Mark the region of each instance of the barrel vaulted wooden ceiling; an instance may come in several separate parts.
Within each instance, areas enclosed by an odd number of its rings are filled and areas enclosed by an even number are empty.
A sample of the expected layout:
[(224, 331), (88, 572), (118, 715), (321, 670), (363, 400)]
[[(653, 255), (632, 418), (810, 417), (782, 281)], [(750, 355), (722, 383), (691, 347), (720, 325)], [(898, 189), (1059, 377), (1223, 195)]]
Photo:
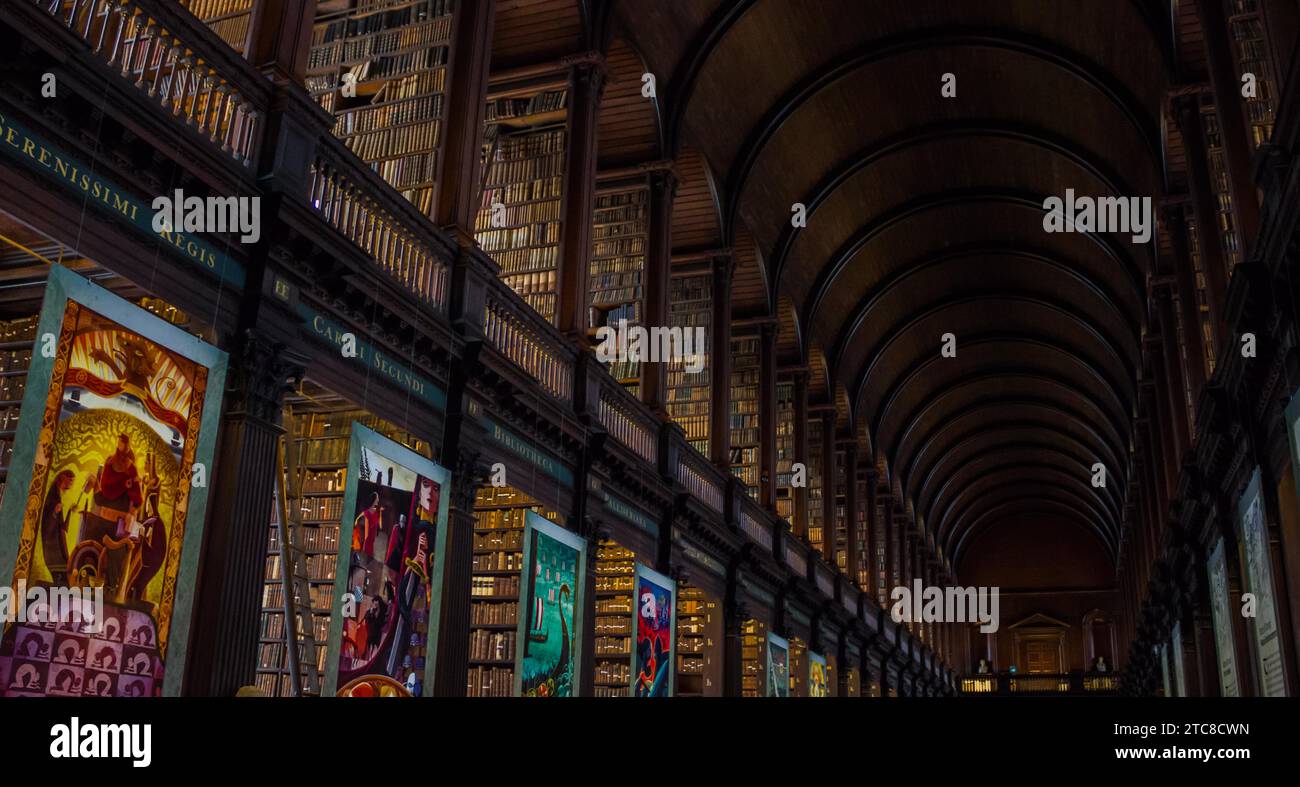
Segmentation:
[[(1032, 515), (1053, 526), (1081, 526), (1114, 556), (1123, 514), (1145, 307), (1145, 281), (1157, 244), (1139, 245), (1119, 234), (1044, 233), (1042, 203), (1049, 195), (1162, 196), (1169, 139), (1160, 111), (1179, 54), (1170, 51), (1168, 3), (1142, 0), (990, 0), (978, 3), (949, 0), (617, 0), (607, 18), (598, 4), (552, 0), (501, 0), (497, 31), (510, 33), (493, 64), (520, 57), (520, 34), (563, 6), (577, 11), (550, 16), (547, 41), (589, 42), (606, 50), (610, 69), (602, 125), (602, 166), (631, 157), (674, 159), (681, 182), (673, 225), (675, 250), (729, 247), (743, 258), (736, 286), (736, 315), (772, 314), (783, 328), (778, 350), (813, 369), (812, 396), (841, 407), (840, 424), (873, 449), (877, 465), (956, 565), (973, 534), (999, 521)], [(658, 100), (637, 110), (640, 68), (656, 74)], [(957, 358), (940, 357), (940, 336), (957, 336)], [(957, 98), (939, 94), (944, 73), (957, 75)], [(807, 228), (791, 227), (792, 204), (806, 205)], [(1108, 468), (1106, 488), (1090, 484), (1095, 461)]]

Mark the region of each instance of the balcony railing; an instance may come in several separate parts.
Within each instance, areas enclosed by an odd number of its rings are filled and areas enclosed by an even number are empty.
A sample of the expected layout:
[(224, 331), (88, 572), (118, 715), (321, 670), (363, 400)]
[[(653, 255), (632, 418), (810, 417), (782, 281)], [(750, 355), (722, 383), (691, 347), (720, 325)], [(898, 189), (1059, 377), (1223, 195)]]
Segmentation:
[(720, 514), (724, 512), (724, 501), (722, 487), (718, 482), (711, 466), (686, 443), (679, 454), (679, 461), (676, 478), (690, 494), (700, 501), (707, 507)]
[(442, 257), (434, 251), (433, 225), (421, 216), (404, 215), (409, 204), (331, 134), (325, 134), (318, 140), (316, 156), (309, 170), (307, 200), (327, 222), (373, 258), (376, 264), (422, 302), (441, 312), (446, 309), (449, 270)]
[(571, 403), (573, 399), (576, 352), (553, 326), (526, 304), (518, 294), (501, 280), (489, 278), (485, 300), (484, 329), (487, 341), (518, 366), (536, 379), (543, 389), (562, 402)]
[(38, 6), (85, 43), (91, 53), (105, 62), (112, 74), (144, 94), (202, 138), (244, 167), (252, 167), (262, 118), (269, 101), (270, 85), (247, 63), (178, 3), (155, 0), (34, 0)]
[(614, 438), (653, 466), (657, 466), (658, 458), (657, 444), (658, 422), (651, 413), (612, 377), (602, 375), (598, 420)]
[(746, 495), (742, 500), (738, 524), (741, 531), (746, 534), (749, 538), (770, 551), (773, 546), (773, 531), (770, 521)]

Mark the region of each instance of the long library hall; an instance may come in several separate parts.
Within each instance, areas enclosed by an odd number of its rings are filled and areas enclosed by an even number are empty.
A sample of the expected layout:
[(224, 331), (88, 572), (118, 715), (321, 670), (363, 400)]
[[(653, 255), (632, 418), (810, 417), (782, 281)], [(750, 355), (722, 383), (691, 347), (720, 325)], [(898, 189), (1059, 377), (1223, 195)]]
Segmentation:
[(782, 0), (8, 0), (0, 9), (0, 588), (25, 607), (0, 621), (0, 696), (689, 697), (1292, 696), (1300, 685), (1300, 291), (1290, 263), (1300, 246), (1300, 2), (1289, 0), (1100, 0), (1096, 3)]

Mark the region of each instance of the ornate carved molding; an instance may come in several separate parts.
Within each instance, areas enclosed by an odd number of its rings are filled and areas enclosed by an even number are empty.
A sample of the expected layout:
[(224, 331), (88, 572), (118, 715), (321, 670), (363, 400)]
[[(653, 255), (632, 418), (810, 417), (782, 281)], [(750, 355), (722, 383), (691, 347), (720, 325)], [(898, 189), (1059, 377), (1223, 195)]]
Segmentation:
[(293, 390), (301, 380), (308, 360), (279, 343), (269, 342), (250, 330), (245, 332), (240, 351), (236, 357), (232, 358), (226, 393), (230, 413), (244, 415), (278, 427), (281, 421), (281, 409), (285, 394)]

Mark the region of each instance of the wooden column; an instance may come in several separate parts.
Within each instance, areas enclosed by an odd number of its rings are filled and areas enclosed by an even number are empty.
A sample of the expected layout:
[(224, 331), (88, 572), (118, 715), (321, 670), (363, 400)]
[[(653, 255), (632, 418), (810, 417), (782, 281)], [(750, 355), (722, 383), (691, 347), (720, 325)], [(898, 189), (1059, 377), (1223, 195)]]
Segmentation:
[(835, 552), (835, 534), (836, 530), (835, 507), (835, 458), (836, 412), (832, 409), (822, 411), (822, 452), (823, 522), (822, 549), (823, 557), (832, 565), (836, 565)]
[(760, 503), (767, 511), (776, 512), (776, 450), (777, 414), (776, 388), (777, 380), (776, 343), (777, 324), (765, 321), (760, 327), (759, 421), (759, 481)]
[(1214, 334), (1216, 352), (1222, 352), (1225, 338), (1227, 274), (1217, 216), (1217, 198), (1213, 190), (1198, 100), (1194, 94), (1175, 97), (1173, 102), (1175, 117), (1184, 139), (1192, 208), (1195, 219), (1201, 265), (1205, 276), (1207, 297)]
[(245, 57), (251, 64), (273, 81), (293, 82), (300, 85), (304, 83), (310, 49), (312, 30), (317, 3), (307, 0), (280, 0), (273, 2), (263, 0), (253, 3), (244, 47)]
[(472, 246), (478, 206), (485, 106), (495, 18), (495, 0), (459, 0), (455, 14), (449, 57), (448, 79), (444, 96), (445, 109), (442, 115), (442, 148), (438, 157), (437, 188), (433, 203), (433, 222), (454, 233), (463, 247)]
[(1249, 257), (1249, 246), (1257, 237), (1259, 222), (1259, 206), (1258, 195), (1254, 185), (1252, 160), (1253, 148), (1246, 120), (1246, 103), (1241, 94), (1241, 84), (1231, 44), (1229, 26), (1224, 13), (1223, 0), (1200, 0), (1196, 4), (1201, 19), (1203, 40), (1215, 101), (1225, 166), (1243, 260)]
[(558, 280), (559, 308), (557, 314), (557, 327), (584, 348), (589, 345), (587, 334), (592, 227), (597, 156), (597, 126), (600, 103), (605, 80), (605, 66), (594, 52), (565, 60), (572, 68), (569, 81), (567, 131), (567, 151), (564, 178), (564, 200)]
[[(810, 460), (808, 441), (808, 419), (812, 417), (808, 410), (808, 387), (809, 375), (806, 370), (795, 371), (793, 384), (794, 396), (793, 408), (794, 450), (793, 461), (807, 466)], [(794, 501), (794, 534), (802, 539), (806, 540), (808, 531), (808, 492), (806, 483), (802, 486), (795, 486), (792, 490)]]
[(712, 462), (718, 467), (729, 472), (730, 464), (730, 450), (731, 304), (732, 300), (731, 287), (734, 265), (730, 255), (720, 255), (712, 257), (712, 287), (713, 309), (711, 319), (710, 355), (711, 373), (710, 426), (709, 443)]
[[(647, 241), (644, 292), (644, 325), (652, 327), (667, 327), (670, 323), (669, 295), (671, 272), (671, 227), (672, 207), (677, 185), (677, 178), (669, 167), (654, 169), (649, 175), (648, 236)], [(642, 400), (656, 413), (666, 417), (666, 364), (644, 362), (640, 365), (641, 373), (640, 391)]]
[(301, 358), (287, 354), (284, 347), (249, 333), (230, 364), (231, 376), (226, 393), (226, 411), (220, 422), (219, 448), (210, 480), (213, 490), (209, 525), (204, 530), (203, 567), (196, 596), (194, 634), (189, 646), (183, 694), (202, 696), (234, 696), (241, 687), (255, 684), (267, 539), (276, 475), (283, 395), (302, 374)]
[(859, 568), (861, 558), (858, 541), (857, 486), (858, 447), (856, 441), (845, 446), (845, 466), (846, 486), (845, 509), (847, 520), (847, 550), (845, 572), (853, 584), (859, 584)]
[(866, 529), (865, 552), (860, 558), (861, 564), (866, 567), (867, 578), (865, 586), (859, 588), (865, 593), (874, 594), (874, 588), (877, 578), (875, 521), (876, 520), (874, 508), (871, 504), (873, 496), (870, 490), (874, 483), (874, 468), (870, 467), (870, 456), (864, 459), (868, 466), (858, 470), (864, 476), (858, 498), (858, 504), (863, 510), (865, 514), (863, 521)]

